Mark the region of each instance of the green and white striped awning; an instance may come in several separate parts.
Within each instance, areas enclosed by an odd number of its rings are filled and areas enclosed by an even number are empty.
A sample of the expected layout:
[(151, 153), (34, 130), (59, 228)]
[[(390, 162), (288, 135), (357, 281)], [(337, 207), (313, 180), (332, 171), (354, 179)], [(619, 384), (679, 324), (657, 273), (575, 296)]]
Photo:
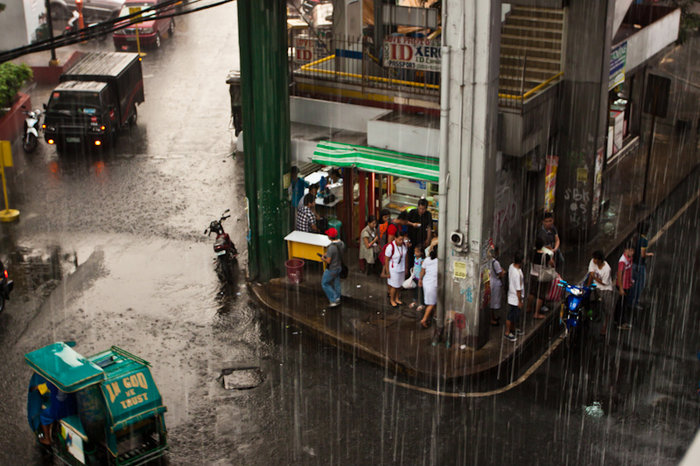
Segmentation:
[(350, 144), (326, 141), (318, 143), (312, 158), (312, 162), (320, 164), (344, 167), (355, 167), (361, 170), (374, 173), (392, 175), (405, 178), (438, 182), (439, 178), (438, 158), (415, 155), (388, 150)]

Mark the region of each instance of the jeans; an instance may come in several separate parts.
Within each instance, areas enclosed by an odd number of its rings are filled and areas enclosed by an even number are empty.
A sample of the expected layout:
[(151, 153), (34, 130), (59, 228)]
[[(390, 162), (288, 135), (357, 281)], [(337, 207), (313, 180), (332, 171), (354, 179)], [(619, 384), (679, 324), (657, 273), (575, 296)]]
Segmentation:
[(324, 292), (328, 298), (331, 303), (333, 303), (339, 300), (341, 296), (341, 290), (340, 273), (341, 269), (326, 269), (323, 274), (322, 279), (321, 285)]
[(641, 294), (645, 286), (646, 276), (646, 265), (634, 264), (633, 275), (634, 283), (632, 289), (632, 306), (635, 307), (638, 305)]

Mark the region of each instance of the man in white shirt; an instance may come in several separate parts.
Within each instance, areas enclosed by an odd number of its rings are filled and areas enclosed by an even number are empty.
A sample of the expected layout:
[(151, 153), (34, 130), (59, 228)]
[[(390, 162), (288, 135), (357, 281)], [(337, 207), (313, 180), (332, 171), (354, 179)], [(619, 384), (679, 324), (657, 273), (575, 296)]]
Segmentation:
[(516, 253), (513, 262), (509, 267), (508, 272), (509, 285), (508, 292), (508, 312), (506, 321), (504, 338), (512, 342), (517, 341), (516, 334), (523, 334), (522, 330), (515, 327), (519, 323), (521, 311), (523, 306), (523, 296), (524, 280), (523, 273), (521, 268), (522, 264), (522, 253)]
[(594, 281), (600, 297), (600, 311), (603, 315), (604, 323), (599, 335), (604, 336), (607, 334), (610, 312), (614, 307), (616, 297), (614, 287), (612, 280), (611, 268), (606, 261), (602, 251), (597, 250), (592, 253), (592, 258), (588, 267), (588, 275), (587, 286), (591, 286)]

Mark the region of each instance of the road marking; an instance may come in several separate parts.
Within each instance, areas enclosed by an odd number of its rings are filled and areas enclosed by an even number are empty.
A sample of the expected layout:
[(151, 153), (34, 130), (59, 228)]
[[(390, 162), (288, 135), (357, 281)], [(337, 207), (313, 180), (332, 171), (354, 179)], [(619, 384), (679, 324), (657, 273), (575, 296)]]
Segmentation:
[(698, 190), (694, 196), (689, 200), (686, 203), (670, 220), (666, 223), (648, 243), (650, 248), (677, 220), (700, 196), (700, 190)]
[(549, 358), (554, 351), (561, 343), (564, 339), (564, 333), (561, 333), (554, 342), (540, 358), (522, 375), (515, 381), (504, 387), (486, 392), (448, 392), (430, 389), (398, 381), (394, 379), (386, 377), (382, 380), (387, 383), (391, 383), (401, 387), (433, 395), (458, 398), (475, 398), (492, 396), (501, 394), (519, 385), (529, 378), (542, 364), (545, 360)]

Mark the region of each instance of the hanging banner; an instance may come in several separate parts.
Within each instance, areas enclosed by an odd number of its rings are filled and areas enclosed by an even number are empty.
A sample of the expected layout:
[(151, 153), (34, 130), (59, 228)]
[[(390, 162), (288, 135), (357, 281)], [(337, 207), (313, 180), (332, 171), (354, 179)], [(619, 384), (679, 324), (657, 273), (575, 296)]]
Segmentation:
[(627, 41), (619, 44), (613, 48), (610, 55), (609, 78), (609, 91), (625, 81), (626, 62), (627, 52)]
[(602, 147), (597, 150), (595, 162), (593, 186), (593, 202), (591, 210), (592, 210), (592, 222), (595, 226), (598, 220), (600, 203), (601, 203), (602, 179), (602, 175), (604, 160), (604, 148)]
[(553, 212), (555, 204), (555, 199), (556, 177), (559, 157), (551, 155), (546, 157), (545, 178), (545, 191), (544, 208), (545, 212)]
[(389, 67), (407, 69), (439, 72), (441, 69), (441, 50), (439, 41), (436, 41), (424, 38), (416, 38), (401, 36), (388, 36), (384, 38), (384, 64)]

